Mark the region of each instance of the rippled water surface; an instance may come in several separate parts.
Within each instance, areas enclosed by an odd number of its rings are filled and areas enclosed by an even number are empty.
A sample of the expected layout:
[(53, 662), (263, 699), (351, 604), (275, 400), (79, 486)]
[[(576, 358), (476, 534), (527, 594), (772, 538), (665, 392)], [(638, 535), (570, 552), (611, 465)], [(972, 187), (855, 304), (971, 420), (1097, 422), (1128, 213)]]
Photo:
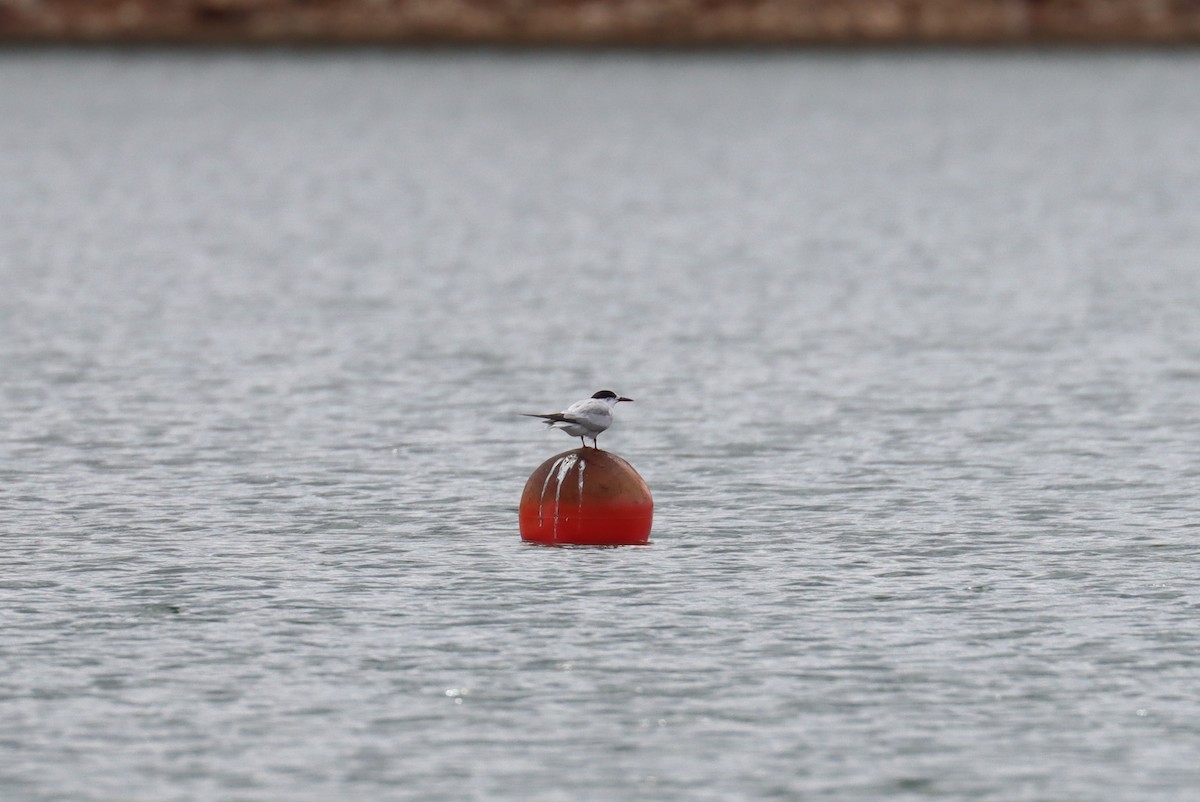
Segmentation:
[[(3, 800), (995, 800), (1196, 800), (1200, 784), (1200, 150), (1200, 58), (1193, 54), (811, 54), (217, 53), (10, 51), (0, 54), (0, 790)], [(549, 549), (520, 543), (515, 510), (526, 477), (571, 440), (515, 413), (553, 409), (605, 387), (633, 397), (601, 444), (634, 463), (656, 495), (653, 545), (637, 549)]]

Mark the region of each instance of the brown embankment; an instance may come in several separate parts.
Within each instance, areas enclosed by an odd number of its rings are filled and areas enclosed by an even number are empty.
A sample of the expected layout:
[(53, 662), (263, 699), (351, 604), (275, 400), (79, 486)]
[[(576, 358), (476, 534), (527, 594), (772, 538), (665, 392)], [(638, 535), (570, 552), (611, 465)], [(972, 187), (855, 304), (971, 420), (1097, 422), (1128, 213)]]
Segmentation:
[(0, 41), (53, 42), (390, 43), (702, 45), (840, 43), (1195, 43), (1200, 42), (1200, 0), (0, 0)]

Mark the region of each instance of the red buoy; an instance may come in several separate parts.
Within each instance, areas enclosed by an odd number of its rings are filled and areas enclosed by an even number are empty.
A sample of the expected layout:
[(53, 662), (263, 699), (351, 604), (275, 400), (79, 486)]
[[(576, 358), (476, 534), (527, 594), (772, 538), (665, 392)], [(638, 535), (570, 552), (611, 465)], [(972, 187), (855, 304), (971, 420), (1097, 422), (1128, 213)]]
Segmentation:
[(653, 502), (648, 486), (632, 466), (618, 455), (594, 448), (578, 448), (552, 457), (535, 470), (526, 483), (519, 508), (520, 531), (523, 540), (548, 545), (583, 545), (596, 546), (641, 545), (648, 542), (652, 522)]

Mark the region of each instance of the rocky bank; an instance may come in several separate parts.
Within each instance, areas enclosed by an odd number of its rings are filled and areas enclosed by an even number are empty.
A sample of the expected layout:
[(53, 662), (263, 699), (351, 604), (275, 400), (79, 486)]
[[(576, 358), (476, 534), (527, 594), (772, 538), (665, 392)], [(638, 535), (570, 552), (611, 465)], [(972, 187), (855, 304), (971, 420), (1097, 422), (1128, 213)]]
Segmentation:
[(1200, 0), (0, 0), (0, 41), (55, 42), (366, 43), (432, 43), (574, 45), (700, 45), (846, 43), (1016, 43), (1065, 42), (1128, 43), (1200, 43)]

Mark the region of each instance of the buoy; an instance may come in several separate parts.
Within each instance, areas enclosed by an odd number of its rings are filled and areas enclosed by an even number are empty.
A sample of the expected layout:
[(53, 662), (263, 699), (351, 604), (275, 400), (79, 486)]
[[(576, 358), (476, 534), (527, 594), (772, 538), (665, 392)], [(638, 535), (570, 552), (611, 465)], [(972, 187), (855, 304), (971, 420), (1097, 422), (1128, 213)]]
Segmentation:
[(640, 545), (648, 543), (652, 522), (653, 500), (645, 481), (628, 462), (612, 453), (594, 448), (579, 448), (553, 456), (535, 470), (526, 483), (519, 508), (520, 531), (523, 540), (546, 545), (580, 545), (597, 546)]

